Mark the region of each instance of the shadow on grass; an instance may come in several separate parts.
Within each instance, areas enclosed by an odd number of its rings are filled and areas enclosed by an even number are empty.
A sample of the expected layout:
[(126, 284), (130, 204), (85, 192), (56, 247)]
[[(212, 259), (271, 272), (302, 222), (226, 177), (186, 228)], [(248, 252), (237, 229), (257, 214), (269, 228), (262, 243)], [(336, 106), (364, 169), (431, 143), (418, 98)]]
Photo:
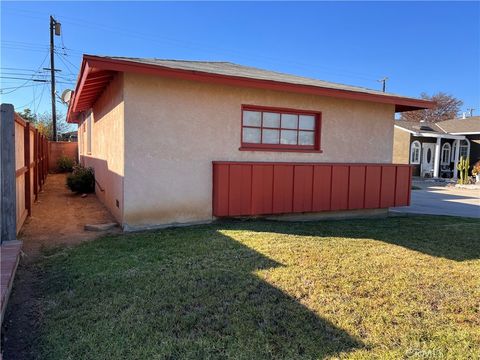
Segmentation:
[(454, 217), (430, 216), (399, 216), (382, 219), (363, 219), (338, 221), (302, 222), (258, 221), (229, 221), (221, 222), (222, 226), (231, 229), (245, 230), (295, 235), (329, 237), (342, 237), (356, 239), (372, 239), (400, 246), (429, 255), (457, 261), (463, 261), (480, 259), (480, 242), (478, 238), (480, 231), (480, 223), (477, 219)]
[(45, 294), (45, 320), (40, 339), (42, 358), (49, 359), (73, 358), (77, 359), (98, 358), (107, 359), (130, 358), (194, 359), (205, 358), (262, 359), (304, 359), (323, 358), (362, 347), (362, 343), (328, 321), (318, 316), (293, 298), (256, 276), (254, 271), (284, 266), (218, 232), (216, 226), (205, 226), (112, 237), (80, 246), (73, 250), (50, 255), (42, 264), (45, 276), (41, 285)]

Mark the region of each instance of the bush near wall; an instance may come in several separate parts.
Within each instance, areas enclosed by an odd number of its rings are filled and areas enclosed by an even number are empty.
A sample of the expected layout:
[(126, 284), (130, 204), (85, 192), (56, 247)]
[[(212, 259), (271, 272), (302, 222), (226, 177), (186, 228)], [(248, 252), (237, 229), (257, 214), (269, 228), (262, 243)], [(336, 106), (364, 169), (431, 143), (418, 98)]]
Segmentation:
[(79, 164), (74, 166), (72, 173), (67, 176), (67, 185), (73, 192), (80, 193), (91, 193), (95, 191), (95, 181), (94, 172), (93, 168), (89, 167), (85, 167)]
[(62, 155), (57, 161), (57, 168), (59, 172), (72, 172), (74, 167), (75, 163), (74, 159), (64, 155)]

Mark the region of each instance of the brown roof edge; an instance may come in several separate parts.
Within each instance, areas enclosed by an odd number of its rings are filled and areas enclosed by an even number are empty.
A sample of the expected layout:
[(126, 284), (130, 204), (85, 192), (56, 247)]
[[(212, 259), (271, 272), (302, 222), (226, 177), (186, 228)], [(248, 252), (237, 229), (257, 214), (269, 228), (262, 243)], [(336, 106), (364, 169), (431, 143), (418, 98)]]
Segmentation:
[(138, 73), (190, 80), (231, 85), (236, 86), (249, 87), (308, 94), (389, 104), (395, 105), (395, 112), (411, 111), (432, 108), (436, 103), (431, 101), (389, 94), (377, 93), (359, 90), (350, 90), (303, 84), (266, 79), (229, 75), (203, 71), (182, 69), (130, 60), (116, 59), (92, 55), (84, 55), (81, 70), (74, 95), (70, 104), (68, 122), (76, 122), (75, 117), (78, 102), (82, 95), (82, 85), (88, 77), (88, 72), (93, 69), (113, 71)]

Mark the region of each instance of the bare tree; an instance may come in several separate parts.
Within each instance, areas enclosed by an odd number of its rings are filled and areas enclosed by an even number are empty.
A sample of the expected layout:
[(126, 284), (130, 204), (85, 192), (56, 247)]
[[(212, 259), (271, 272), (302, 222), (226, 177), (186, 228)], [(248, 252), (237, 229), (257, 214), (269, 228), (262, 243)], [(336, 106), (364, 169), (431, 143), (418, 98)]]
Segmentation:
[(430, 96), (425, 93), (421, 93), (421, 98), (427, 100), (431, 100), (436, 102), (436, 106), (431, 109), (420, 110), (407, 112), (403, 112), (401, 115), (401, 120), (420, 122), (420, 121), (435, 122), (452, 119), (456, 117), (459, 112), (463, 102), (451, 95), (441, 92), (440, 92)]
[[(38, 130), (46, 136), (49, 140), (53, 140), (53, 127), (52, 116), (50, 112), (45, 112), (45, 113), (37, 115), (37, 119), (36, 126)], [(67, 123), (65, 118), (63, 114), (57, 112), (57, 121), (56, 126), (57, 130), (57, 134), (61, 134), (72, 130), (72, 125)]]
[[(30, 109), (27, 108), (20, 112), (19, 111), (19, 115), (26, 120), (32, 123), (38, 130), (42, 134), (48, 138), (46, 139), (52, 140), (53, 138), (52, 118), (51, 113), (46, 112), (42, 114), (36, 114), (32, 113)], [(63, 114), (59, 113), (57, 115), (57, 133), (60, 134), (71, 131), (73, 130), (73, 126), (67, 123)]]

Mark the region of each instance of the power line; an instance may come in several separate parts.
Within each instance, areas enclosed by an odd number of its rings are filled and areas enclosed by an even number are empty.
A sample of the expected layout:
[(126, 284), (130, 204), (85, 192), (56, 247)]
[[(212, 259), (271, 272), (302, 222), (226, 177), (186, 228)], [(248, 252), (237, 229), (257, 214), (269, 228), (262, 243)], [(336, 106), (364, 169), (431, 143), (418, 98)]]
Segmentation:
[[(163, 36), (162, 37), (149, 35), (133, 31), (130, 29), (124, 29), (106, 26), (102, 24), (95, 23), (87, 20), (62, 15), (63, 22), (77, 26), (85, 27), (86, 24), (91, 27), (95, 27), (115, 33), (152, 42), (160, 43), (169, 42), (175, 44), (181, 44), (182, 47), (188, 47), (192, 49), (212, 49), (217, 52), (235, 54), (240, 57), (258, 60), (260, 57), (271, 63), (283, 64), (288, 63), (293, 64), (299, 68), (310, 69), (314, 69), (317, 71), (321, 71), (326, 74), (355, 78), (366, 80), (371, 82), (376, 81), (377, 77), (374, 77), (369, 74), (349, 71), (349, 70), (316, 64), (309, 64), (292, 60), (282, 60), (256, 53), (249, 54), (244, 51), (239, 51), (235, 49), (229, 49), (212, 46), (208, 44), (204, 44), (174, 39)], [(38, 14), (47, 15), (41, 12), (26, 10), (7, 9), (10, 11), (22, 13)]]
[[(41, 50), (50, 48), (46, 45), (43, 45), (35, 43), (17, 41), (5, 40), (1, 40), (2, 46), (2, 47), (15, 48), (24, 49), (28, 49)], [(79, 54), (83, 54), (83, 52), (79, 50), (75, 50), (70, 48), (68, 48), (64, 45), (62, 40), (62, 46), (54, 46), (55, 51), (67, 51), (74, 52)]]
[[(41, 84), (31, 84), (23, 86), (23, 88), (35, 87), (44, 85), (43, 83)], [(18, 87), (16, 86), (12, 86), (14, 87), (9, 87), (1, 88), (0, 91), (8, 90), (12, 89), (16, 89)]]
[(37, 113), (38, 108), (40, 105), (43, 98), (43, 95), (45, 91), (45, 89), (47, 86), (45, 83), (44, 86), (42, 88), (39, 100), (37, 104), (34, 103), (34, 112)]
[(33, 69), (20, 68), (8, 67), (0, 67), (0, 69), (9, 70), (22, 71), (26, 71), (35, 72), (35, 70)]
[(5, 95), (10, 94), (20, 89), (24, 86), (28, 84), (29, 81), (32, 81), (34, 76), (39, 72), (42, 67), (48, 56), (48, 51), (37, 69), (32, 75), (30, 79), (25, 81), (24, 83), (20, 85), (16, 88), (6, 93), (5, 94), (2, 90), (2, 94)]
[(69, 61), (64, 55), (57, 53), (56, 54), (60, 56), (59, 57), (60, 61), (67, 67), (68, 71), (70, 71), (70, 74), (74, 75), (74, 70), (72, 70), (68, 64), (69, 64), (75, 67), (77, 70), (77, 72), (79, 68)]
[(47, 82), (47, 80), (41, 79), (26, 78), (20, 77), (16, 77), (0, 76), (0, 78), (9, 79), (26, 80), (29, 82), (29, 81), (38, 82)]
[(21, 109), (29, 108), (34, 102), (35, 99), (25, 104), (20, 106), (16, 106), (16, 108)]

